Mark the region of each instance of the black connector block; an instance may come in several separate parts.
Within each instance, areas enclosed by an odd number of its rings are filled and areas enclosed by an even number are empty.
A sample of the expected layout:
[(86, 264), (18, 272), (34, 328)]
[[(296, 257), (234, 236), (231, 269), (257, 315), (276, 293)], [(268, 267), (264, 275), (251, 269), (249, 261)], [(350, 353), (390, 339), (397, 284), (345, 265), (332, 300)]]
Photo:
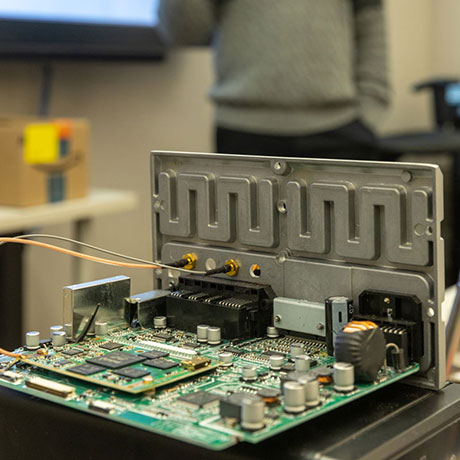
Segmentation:
[(271, 324), (273, 313), (273, 303), (274, 293), (270, 286), (251, 283), (190, 275), (179, 278), (177, 289), (166, 298), (166, 314), (169, 326), (178, 329), (195, 333), (197, 325), (204, 324), (220, 327), (222, 338), (229, 339), (259, 337), (265, 335), (267, 326)]
[[(367, 320), (375, 322), (383, 331), (387, 343), (394, 343), (400, 348), (404, 350), (402, 360), (406, 362), (418, 362), (424, 353), (423, 334), (422, 305), (419, 299), (415, 296), (408, 296), (394, 293), (368, 290), (362, 293), (359, 298), (358, 312), (354, 314), (354, 319), (361, 320)], [(389, 348), (387, 352), (387, 360), (390, 365), (394, 359)]]

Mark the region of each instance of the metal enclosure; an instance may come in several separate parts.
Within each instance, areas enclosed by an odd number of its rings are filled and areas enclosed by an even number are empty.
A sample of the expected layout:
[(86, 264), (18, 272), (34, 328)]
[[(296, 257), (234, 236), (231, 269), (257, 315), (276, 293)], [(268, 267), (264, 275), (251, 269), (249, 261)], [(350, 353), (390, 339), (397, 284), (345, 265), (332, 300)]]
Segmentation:
[[(241, 266), (235, 279), (271, 285), (277, 296), (322, 303), (329, 296), (347, 296), (357, 305), (360, 293), (366, 290), (375, 290), (415, 296), (421, 301), (424, 338), (424, 352), (420, 362), (422, 371), (411, 381), (417, 385), (439, 389), (445, 384), (445, 333), (441, 315), (441, 305), (444, 295), (444, 247), (439, 226), (443, 218), (442, 175), (438, 166), (423, 164), (269, 157), (175, 152), (153, 152), (151, 161), (153, 240), (154, 258), (165, 263), (181, 258), (185, 253), (193, 252), (198, 256), (197, 269), (202, 270), (223, 264), (227, 258), (237, 259)], [(155, 286), (164, 288), (179, 275), (173, 269), (155, 272)], [(253, 264), (260, 265), (260, 276), (255, 278), (250, 269)]]

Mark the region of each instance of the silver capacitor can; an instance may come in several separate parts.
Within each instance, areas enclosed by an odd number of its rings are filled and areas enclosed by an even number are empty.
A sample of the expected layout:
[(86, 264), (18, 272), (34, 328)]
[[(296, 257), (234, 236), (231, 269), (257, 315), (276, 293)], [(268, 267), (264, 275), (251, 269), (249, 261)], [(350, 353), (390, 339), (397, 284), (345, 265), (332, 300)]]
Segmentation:
[(241, 406), (241, 427), (245, 430), (252, 431), (261, 430), (264, 426), (264, 416), (265, 404), (262, 398), (253, 396), (250, 398), (243, 398)]
[(38, 331), (30, 331), (26, 333), (26, 348), (30, 350), (35, 350), (39, 348), (40, 346), (40, 332)]
[(64, 331), (55, 331), (57, 332), (53, 332), (52, 337), (51, 336), (53, 347), (57, 347), (64, 346), (66, 343), (66, 335)]
[(284, 364), (284, 357), (281, 355), (271, 355), (269, 359), (269, 365), (270, 369), (275, 370), (280, 370)]
[(62, 325), (55, 325), (50, 327), (50, 337), (52, 340), (53, 333), (56, 332), (63, 331), (64, 329)]
[(305, 352), (303, 345), (299, 343), (292, 343), (290, 347), (290, 355), (291, 359), (293, 359), (297, 356), (299, 355), (303, 355)]
[(274, 326), (268, 326), (267, 329), (267, 337), (270, 338), (275, 338), (279, 337), (279, 333), (278, 329)]
[(207, 331), (207, 339), (209, 344), (212, 345), (217, 345), (221, 343), (221, 331), (220, 327), (212, 327), (210, 326)]
[(108, 331), (108, 323), (106, 322), (100, 321), (96, 321), (95, 324), (95, 332), (96, 336), (103, 336), (107, 335)]
[(353, 391), (355, 382), (354, 377), (354, 366), (350, 363), (340, 362), (336, 362), (333, 366), (334, 389), (339, 392), (348, 392)]
[(297, 381), (288, 381), (283, 384), (284, 404), (284, 410), (289, 413), (298, 413), (302, 412), (306, 409), (305, 400), (305, 392), (304, 385)]
[(67, 337), (72, 337), (73, 333), (73, 328), (72, 323), (65, 323), (64, 326), (64, 332), (65, 332)]
[(197, 326), (197, 341), (200, 343), (207, 343), (208, 339), (208, 329), (209, 327), (210, 326), (201, 324)]
[(257, 380), (258, 375), (256, 366), (246, 366), (242, 368), (242, 379), (245, 381), (253, 381)]
[(221, 362), (221, 366), (228, 367), (232, 365), (233, 361), (233, 357), (232, 353), (228, 352), (222, 352), (218, 354), (218, 357)]
[(167, 326), (167, 318), (164, 316), (155, 316), (154, 319), (154, 328), (160, 329), (162, 328), (166, 328)]
[(304, 386), (305, 405), (306, 403), (307, 408), (317, 407), (320, 403), (320, 399), (319, 382), (316, 376), (308, 375), (302, 376), (297, 380)]
[(309, 370), (310, 368), (310, 358), (306, 355), (297, 355), (295, 358), (295, 367), (296, 371), (304, 372)]

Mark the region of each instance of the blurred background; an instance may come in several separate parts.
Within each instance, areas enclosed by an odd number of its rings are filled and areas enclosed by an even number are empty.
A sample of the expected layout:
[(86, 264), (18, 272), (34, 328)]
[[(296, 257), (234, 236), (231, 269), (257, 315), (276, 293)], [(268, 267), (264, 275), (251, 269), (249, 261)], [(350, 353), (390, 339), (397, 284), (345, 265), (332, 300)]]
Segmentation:
[[(209, 47), (183, 48), (170, 51), (165, 59), (161, 59), (161, 48), (152, 36), (152, 59), (136, 59), (136, 53), (145, 53), (145, 49), (125, 53), (129, 59), (110, 59), (94, 56), (81, 59), (37, 58), (12, 56), (0, 58), (0, 114), (37, 115), (43, 90), (44, 66), (52, 73), (46, 110), (48, 117), (85, 117), (91, 124), (90, 186), (103, 187), (135, 191), (139, 197), (139, 205), (136, 210), (96, 219), (87, 238), (90, 243), (146, 259), (152, 255), (150, 215), (149, 152), (154, 149), (165, 150), (213, 151), (213, 108), (207, 96), (213, 81), (212, 52)], [(384, 0), (387, 25), (389, 72), (392, 90), (392, 104), (384, 122), (377, 128), (381, 136), (406, 132), (432, 130), (435, 124), (432, 95), (429, 91), (413, 92), (414, 83), (434, 78), (460, 78), (460, 3), (455, 0)], [(24, 329), (46, 331), (51, 323), (61, 323), (62, 287), (73, 283), (70, 258), (33, 248), (25, 251), (24, 276)], [(153, 277), (150, 271), (119, 269), (95, 264), (87, 267), (92, 279), (124, 274), (132, 276), (132, 293), (151, 290)], [(71, 236), (70, 225), (59, 225), (38, 229), (43, 232)], [(444, 163), (445, 174), (450, 175), (450, 160), (440, 154), (439, 161)]]

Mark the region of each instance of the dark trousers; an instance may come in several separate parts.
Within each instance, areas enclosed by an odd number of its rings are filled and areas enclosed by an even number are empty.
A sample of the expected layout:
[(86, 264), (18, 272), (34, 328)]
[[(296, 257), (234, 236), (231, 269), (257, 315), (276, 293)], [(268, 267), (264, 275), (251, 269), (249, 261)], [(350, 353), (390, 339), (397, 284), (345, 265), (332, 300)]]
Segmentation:
[(342, 159), (369, 160), (382, 160), (383, 156), (377, 147), (377, 140), (373, 132), (358, 120), (336, 129), (326, 132), (308, 135), (285, 136), (260, 134), (233, 130), (221, 127), (216, 127), (216, 144), (217, 152), (224, 153), (293, 157), (331, 158)]

